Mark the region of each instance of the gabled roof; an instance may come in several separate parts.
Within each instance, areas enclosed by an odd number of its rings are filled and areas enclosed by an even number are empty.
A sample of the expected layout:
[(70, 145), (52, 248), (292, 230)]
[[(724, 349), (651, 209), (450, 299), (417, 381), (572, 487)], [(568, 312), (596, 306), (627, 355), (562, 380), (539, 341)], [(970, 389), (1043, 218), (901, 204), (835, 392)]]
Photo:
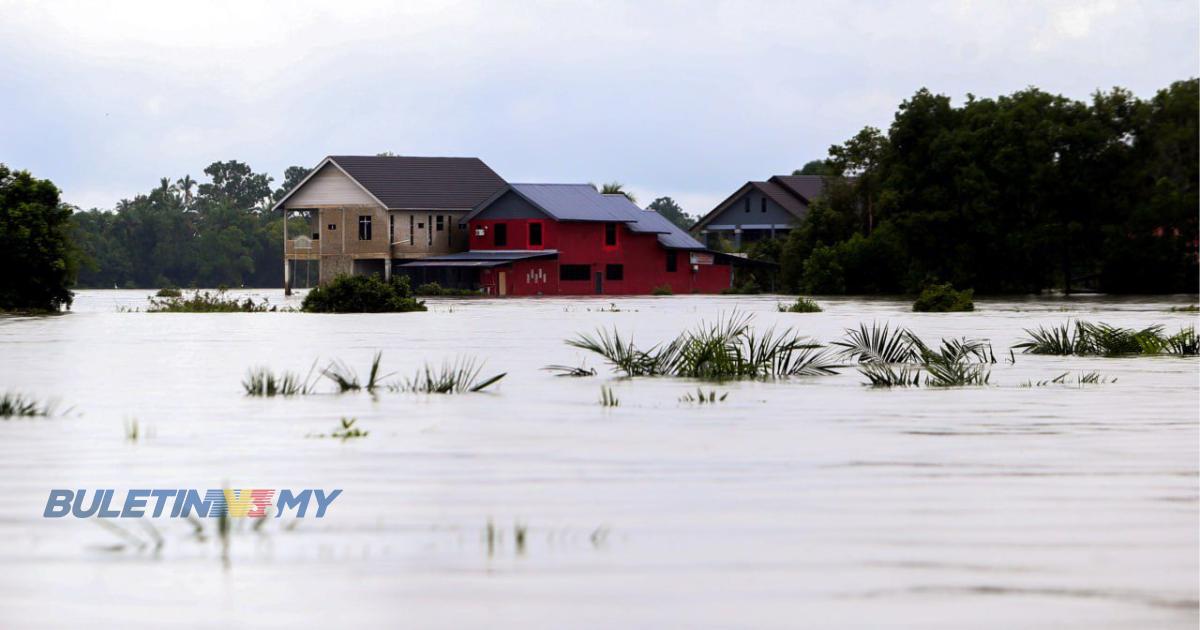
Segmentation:
[(827, 178), (823, 176), (805, 175), (778, 175), (770, 178), (770, 181), (782, 187), (809, 204), (823, 196), (827, 183)]
[(505, 181), (478, 158), (386, 156), (328, 156), (309, 175), (283, 197), (273, 208), (278, 209), (293, 194), (304, 186), (310, 178), (327, 165), (331, 164), (345, 174), (387, 209), (424, 209), (471, 210), (505, 187)]
[(752, 182), (752, 185), (773, 201), (782, 207), (797, 218), (801, 218), (807, 209), (808, 199), (801, 199), (796, 196), (788, 189), (771, 181), (766, 182)]
[(551, 218), (560, 221), (623, 222), (632, 232), (656, 234), (660, 244), (669, 249), (707, 250), (705, 246), (657, 212), (640, 208), (622, 194), (600, 194), (591, 184), (538, 184), (518, 183), (509, 185), (507, 190), (492, 196), (488, 203), (484, 204), (462, 220), (467, 222), (486, 210), (490, 203), (510, 191), (524, 199)]

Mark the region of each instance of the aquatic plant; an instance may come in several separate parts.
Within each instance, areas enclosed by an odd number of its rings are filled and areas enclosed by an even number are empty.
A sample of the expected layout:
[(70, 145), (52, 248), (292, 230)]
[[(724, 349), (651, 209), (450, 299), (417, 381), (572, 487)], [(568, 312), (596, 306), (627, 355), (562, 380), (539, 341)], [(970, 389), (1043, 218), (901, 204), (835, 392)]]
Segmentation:
[(215, 292), (203, 291), (195, 291), (190, 296), (156, 297), (148, 298), (149, 304), (145, 312), (154, 313), (203, 313), (256, 312), (274, 312), (282, 310), (275, 306), (271, 306), (265, 298), (262, 302), (257, 302), (248, 297), (243, 300), (227, 296), (225, 289), (220, 289)]
[(858, 361), (861, 365), (859, 371), (873, 387), (909, 387), (922, 385), (934, 387), (986, 385), (990, 378), (990, 369), (986, 366), (997, 362), (989, 342), (976, 339), (942, 339), (940, 345), (933, 347), (905, 328), (892, 329), (886, 324), (873, 323), (870, 326), (861, 323), (858, 329), (847, 329), (845, 338), (832, 344), (842, 348), (839, 353), (841, 357)]
[(342, 441), (353, 438), (365, 437), (370, 433), (354, 426), (358, 419), (341, 417), (340, 421), (341, 427), (331, 434), (331, 437), (342, 439)]
[(357, 374), (343, 362), (339, 360), (334, 360), (325, 368), (320, 373), (333, 382), (338, 388), (340, 393), (362, 390)]
[(1112, 378), (1106, 377), (1097, 372), (1090, 372), (1078, 374), (1074, 382), (1069, 381), (1068, 377), (1071, 373), (1067, 371), (1051, 379), (1036, 381), (1027, 381), (1019, 386), (1024, 387), (1043, 387), (1053, 385), (1074, 385), (1080, 387), (1084, 385), (1113, 383), (1117, 382), (1118, 378)]
[(266, 367), (259, 367), (250, 369), (242, 383), (247, 396), (261, 396), (266, 397), (299, 395), (312, 393), (312, 376), (316, 363), (310, 368), (308, 376), (302, 379), (296, 374), (291, 372), (284, 372), (276, 374)]
[(797, 298), (795, 302), (791, 304), (777, 304), (777, 309), (779, 312), (802, 313), (811, 313), (822, 312), (821, 307), (812, 299), (801, 296)]
[(6, 419), (14, 417), (41, 417), (53, 415), (55, 405), (51, 402), (39, 403), (31, 398), (19, 393), (6, 392), (0, 395), (0, 418)]
[(155, 293), (155, 297), (164, 298), (175, 298), (182, 297), (182, 291), (175, 287), (162, 287)]
[(701, 323), (695, 328), (682, 333), (672, 341), (656, 345), (646, 350), (639, 350), (631, 339), (622, 338), (618, 330), (598, 329), (594, 335), (582, 334), (566, 341), (568, 345), (599, 354), (616, 370), (630, 377), (660, 375), (709, 379), (759, 378), (834, 374), (839, 366), (822, 346), (787, 329), (778, 334), (773, 328), (759, 334), (749, 326), (752, 316), (735, 313), (723, 316), (713, 323)]
[(367, 313), (423, 311), (427, 310), (424, 304), (413, 297), (408, 278), (402, 275), (394, 276), (391, 281), (386, 281), (376, 276), (352, 276), (342, 275), (309, 291), (302, 303), (301, 310), (312, 313)]
[(868, 379), (870, 385), (874, 387), (915, 387), (920, 385), (921, 368), (910, 365), (897, 365), (879, 362), (865, 363), (859, 368), (859, 372)]
[(704, 404), (710, 404), (718, 402), (724, 402), (730, 393), (726, 392), (718, 397), (716, 390), (711, 390), (706, 393), (700, 388), (698, 388), (695, 397), (689, 391), (679, 398), (680, 402)]
[(597, 373), (595, 369), (584, 366), (573, 366), (554, 364), (540, 368), (545, 371), (554, 372), (556, 376), (579, 377), (584, 377), (595, 376)]
[(607, 386), (601, 386), (601, 392), (600, 405), (604, 407), (615, 407), (620, 405), (620, 402), (611, 388)]
[(504, 378), (507, 373), (501, 373), (483, 380), (479, 379), (483, 364), (470, 357), (460, 357), (451, 362), (444, 362), (437, 371), (427, 364), (412, 377), (400, 383), (396, 383), (388, 386), (391, 391), (422, 393), (451, 394), (481, 391)]
[(973, 295), (973, 290), (969, 289), (957, 292), (950, 283), (925, 286), (911, 307), (914, 312), (962, 312), (974, 310)]
[(1123, 328), (1101, 323), (1077, 321), (1073, 325), (1069, 322), (1056, 326), (1024, 330), (1029, 337), (1012, 347), (1029, 354), (1115, 356), (1170, 354), (1182, 356), (1193, 356), (1197, 355), (1195, 327), (1189, 326), (1170, 336), (1165, 335), (1161, 325), (1154, 325), (1140, 329)]

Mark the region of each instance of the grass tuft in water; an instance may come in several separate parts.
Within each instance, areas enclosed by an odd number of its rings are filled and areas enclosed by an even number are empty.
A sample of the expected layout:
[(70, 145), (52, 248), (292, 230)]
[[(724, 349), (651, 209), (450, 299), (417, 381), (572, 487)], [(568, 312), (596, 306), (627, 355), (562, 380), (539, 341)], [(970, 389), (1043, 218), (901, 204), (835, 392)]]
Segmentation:
[(611, 388), (607, 386), (601, 386), (601, 392), (600, 405), (604, 407), (616, 407), (620, 405), (620, 402)]
[(263, 397), (305, 395), (311, 393), (313, 385), (313, 372), (316, 366), (315, 361), (306, 378), (302, 379), (296, 374), (291, 372), (284, 372), (276, 374), (266, 367), (251, 368), (242, 384), (247, 396), (259, 396)]
[(703, 404), (711, 404), (719, 402), (724, 402), (730, 393), (726, 392), (718, 396), (716, 390), (711, 390), (706, 393), (701, 388), (697, 388), (696, 394), (693, 396), (689, 391), (679, 398), (680, 402)]
[(1020, 387), (1043, 387), (1057, 385), (1073, 385), (1079, 387), (1087, 385), (1114, 383), (1118, 381), (1116, 377), (1110, 378), (1096, 372), (1079, 373), (1072, 382), (1068, 377), (1072, 374), (1068, 371), (1061, 374), (1051, 379), (1047, 379), (1038, 381), (1027, 381), (1021, 384)]
[(6, 419), (16, 417), (43, 417), (52, 415), (55, 408), (54, 403), (50, 402), (41, 403), (20, 393), (7, 392), (0, 395), (0, 418)]
[(504, 378), (507, 373), (501, 373), (482, 380), (478, 377), (484, 364), (471, 357), (461, 357), (452, 362), (445, 362), (436, 370), (427, 364), (411, 378), (403, 382), (387, 386), (393, 391), (434, 394), (455, 394), (481, 391)]
[(787, 329), (778, 334), (773, 328), (759, 334), (749, 326), (752, 316), (735, 313), (711, 323), (702, 323), (693, 329), (682, 333), (672, 341), (641, 350), (629, 338), (623, 338), (615, 328), (610, 331), (599, 329), (594, 335), (582, 334), (566, 341), (568, 345), (599, 354), (616, 370), (628, 376), (670, 376), (709, 379), (742, 379), (836, 374), (836, 369), (842, 366), (835, 362), (822, 345), (800, 336)]
[(555, 373), (556, 376), (577, 377), (586, 377), (595, 376), (597, 373), (595, 369), (584, 366), (572, 366), (555, 364), (546, 366), (540, 369)]

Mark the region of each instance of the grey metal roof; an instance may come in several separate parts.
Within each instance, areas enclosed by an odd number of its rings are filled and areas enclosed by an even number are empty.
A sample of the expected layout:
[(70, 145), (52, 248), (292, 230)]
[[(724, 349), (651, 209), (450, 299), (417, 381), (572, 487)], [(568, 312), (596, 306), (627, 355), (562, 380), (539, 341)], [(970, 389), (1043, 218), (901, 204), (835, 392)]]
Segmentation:
[(600, 194), (590, 184), (538, 184), (520, 183), (510, 185), (511, 189), (556, 220), (617, 222), (629, 220), (627, 211)]
[(705, 246), (665, 217), (653, 210), (641, 210), (642, 214), (639, 218), (638, 225), (645, 225), (646, 229), (658, 231), (658, 241), (665, 247), (671, 249), (700, 250), (707, 250)]
[(383, 156), (343, 156), (328, 157), (338, 166), (390, 209), (450, 209), (469, 210), (482, 203), (505, 186), (505, 181), (478, 158)]

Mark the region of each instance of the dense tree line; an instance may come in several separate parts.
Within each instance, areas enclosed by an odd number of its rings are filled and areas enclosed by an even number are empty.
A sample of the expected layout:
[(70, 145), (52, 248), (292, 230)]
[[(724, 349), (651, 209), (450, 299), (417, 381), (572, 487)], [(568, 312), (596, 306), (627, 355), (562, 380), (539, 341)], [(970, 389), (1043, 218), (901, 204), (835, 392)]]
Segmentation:
[(69, 288), (75, 268), (69, 236), (71, 208), (61, 202), (59, 190), (52, 182), (35, 178), (27, 171), (13, 171), (0, 163), (0, 270), (0, 311), (56, 311), (71, 304), (72, 294)]
[[(119, 202), (113, 212), (94, 209), (72, 215), (72, 237), (82, 257), (77, 284), (82, 287), (151, 287), (282, 286), (282, 215), (268, 211), (272, 204), (307, 174), (305, 167), (288, 167), (281, 188), (271, 190), (272, 178), (238, 161), (215, 162), (203, 170), (210, 182), (199, 184), (188, 175), (174, 182), (164, 177), (156, 189)], [(297, 234), (307, 230), (302, 221), (295, 219)]]
[(786, 238), (752, 245), (752, 254), (780, 262), (782, 288), (809, 293), (912, 293), (933, 282), (948, 282), (984, 293), (1032, 292), (1058, 288), (1089, 288), (1118, 293), (1196, 292), (1197, 268), (1200, 91), (1196, 79), (1177, 82), (1145, 101), (1122, 89), (1096, 93), (1088, 104), (1031, 88), (994, 99), (970, 97), (956, 108), (947, 97), (923, 89), (902, 103), (886, 133), (869, 127), (798, 172), (833, 175), (828, 193)]

